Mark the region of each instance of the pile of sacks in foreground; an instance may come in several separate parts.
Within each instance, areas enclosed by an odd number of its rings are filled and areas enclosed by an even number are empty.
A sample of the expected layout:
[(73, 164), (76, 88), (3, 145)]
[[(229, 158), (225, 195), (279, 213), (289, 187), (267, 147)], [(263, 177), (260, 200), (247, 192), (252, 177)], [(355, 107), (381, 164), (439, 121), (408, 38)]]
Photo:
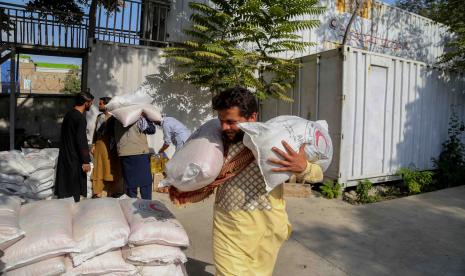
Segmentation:
[(10, 276), (79, 275), (142, 275), (175, 276), (187, 275), (183, 264), (188, 260), (180, 248), (189, 246), (187, 234), (181, 225), (161, 202), (137, 199), (121, 199), (107, 198), (86, 200), (76, 203), (68, 199), (56, 199), (29, 203), (22, 206), (19, 199), (11, 196), (0, 195), (0, 249), (3, 253), (0, 259), (0, 271)]
[(20, 151), (15, 150), (11, 151), (4, 151), (0, 152), (0, 192), (12, 195), (16, 195), (28, 201), (47, 199), (52, 198), (55, 182), (56, 168), (59, 151), (59, 148), (47, 148), (45, 149), (24, 149)]

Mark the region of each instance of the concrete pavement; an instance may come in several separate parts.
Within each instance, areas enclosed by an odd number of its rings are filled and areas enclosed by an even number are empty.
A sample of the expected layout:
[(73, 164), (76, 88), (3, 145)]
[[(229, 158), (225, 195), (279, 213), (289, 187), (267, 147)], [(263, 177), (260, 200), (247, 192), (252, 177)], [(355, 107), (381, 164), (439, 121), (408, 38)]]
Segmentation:
[[(465, 275), (465, 186), (435, 192), (377, 203), (359, 206), (354, 206), (339, 200), (328, 200), (316, 197), (306, 198), (287, 198), (287, 208), (294, 230), (290, 240), (286, 242), (280, 252), (274, 275), (370, 275), (434, 275), (461, 276)], [(177, 208), (170, 204), (166, 195), (154, 194), (154, 198), (162, 200), (171, 209), (187, 230), (192, 244), (186, 253), (190, 259), (186, 266), (190, 276), (214, 275), (211, 232), (213, 202), (212, 198), (200, 203), (190, 205), (184, 208)]]

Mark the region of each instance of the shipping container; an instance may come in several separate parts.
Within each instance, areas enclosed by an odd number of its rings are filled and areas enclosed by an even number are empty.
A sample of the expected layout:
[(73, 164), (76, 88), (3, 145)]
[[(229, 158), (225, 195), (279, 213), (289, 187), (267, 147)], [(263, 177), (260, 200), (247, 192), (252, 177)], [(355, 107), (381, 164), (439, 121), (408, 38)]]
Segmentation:
[[(421, 16), (398, 8), (376, 0), (365, 0), (363, 6), (355, 19), (348, 36), (347, 45), (361, 49), (425, 62), (429, 64), (435, 64), (444, 51), (444, 45), (450, 38), (447, 27), (430, 19)], [(309, 42), (315, 42), (315, 46), (309, 46), (302, 52), (291, 52), (281, 54), (285, 58), (296, 58), (336, 48), (342, 43), (344, 33), (354, 8), (354, 0), (321, 0), (318, 5), (326, 7), (324, 14), (318, 16), (310, 15), (303, 16), (297, 19), (319, 19), (320, 27), (309, 30), (304, 30), (297, 33), (302, 37), (302, 41)], [(168, 20), (169, 41), (180, 42), (189, 38), (181, 32), (191, 26), (189, 18), (193, 11), (189, 8), (189, 1), (173, 1)], [(201, 3), (210, 3), (206, 0), (194, 0)]]
[(337, 180), (345, 186), (356, 185), (361, 179), (370, 179), (376, 183), (396, 179), (395, 175), (400, 167), (410, 167), (423, 170), (433, 169), (432, 158), (438, 157), (441, 150), (441, 144), (447, 139), (449, 118), (454, 110), (462, 121), (465, 121), (465, 76), (461, 74), (432, 67), (424, 63), (366, 51), (350, 47), (344, 47), (300, 58), (303, 65), (299, 70), (294, 89), (289, 92), (294, 101), (290, 103), (271, 99), (263, 102), (260, 107), (261, 120), (265, 121), (278, 115), (294, 115), (313, 120), (327, 120), (334, 147), (334, 154), (332, 164), (326, 173), (327, 177)]

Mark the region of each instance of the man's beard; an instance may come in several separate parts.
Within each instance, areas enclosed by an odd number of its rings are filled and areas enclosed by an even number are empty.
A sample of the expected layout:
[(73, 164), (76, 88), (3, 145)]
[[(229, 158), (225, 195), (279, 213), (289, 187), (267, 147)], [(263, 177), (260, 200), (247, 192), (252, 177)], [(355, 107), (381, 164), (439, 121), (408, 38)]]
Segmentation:
[(244, 132), (241, 130), (237, 132), (236, 132), (234, 136), (235, 137), (230, 137), (227, 133), (223, 131), (222, 135), (223, 137), (223, 141), (227, 142), (225, 143), (230, 143), (234, 144), (240, 142), (242, 142), (244, 136)]
[(85, 111), (89, 111), (91, 107), (90, 105), (85, 107)]
[(106, 108), (99, 108), (100, 113), (101, 112), (105, 112), (106, 110)]

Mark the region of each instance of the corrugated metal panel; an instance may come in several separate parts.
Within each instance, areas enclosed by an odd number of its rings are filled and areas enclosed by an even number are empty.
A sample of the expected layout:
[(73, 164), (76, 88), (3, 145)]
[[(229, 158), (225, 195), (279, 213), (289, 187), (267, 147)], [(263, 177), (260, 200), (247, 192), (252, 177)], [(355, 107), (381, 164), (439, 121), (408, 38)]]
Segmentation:
[(465, 78), (461, 75), (432, 68), (423, 63), (386, 56), (350, 48), (345, 54), (346, 58), (344, 65), (344, 92), (346, 96), (342, 116), (343, 120), (342, 129), (344, 136), (341, 147), (345, 149), (341, 154), (340, 170), (342, 175), (340, 181), (347, 182), (359, 179), (392, 175), (401, 167), (413, 166), (423, 170), (432, 168), (431, 158), (437, 157), (441, 150), (441, 145), (447, 138), (448, 121), (451, 114), (451, 106), (455, 106), (462, 120), (465, 120), (464, 108), (465, 96), (464, 86)]
[[(355, 184), (360, 179), (373, 178), (374, 182), (389, 179), (400, 167), (413, 166), (419, 169), (432, 169), (431, 158), (439, 156), (441, 145), (447, 138), (448, 121), (452, 111), (450, 105), (454, 105), (460, 118), (465, 122), (465, 77), (456, 73), (435, 69), (423, 63), (346, 47), (345, 51), (333, 50), (302, 58), (303, 66), (300, 70), (296, 85), (291, 94), (295, 103), (286, 103), (270, 100), (263, 102), (261, 110), (262, 121), (280, 115), (295, 115), (312, 120), (323, 119), (328, 121), (330, 133), (333, 140), (334, 150), (333, 161), (325, 176), (337, 179), (342, 183)], [(317, 80), (318, 64), (318, 56), (320, 61), (320, 78)]]

